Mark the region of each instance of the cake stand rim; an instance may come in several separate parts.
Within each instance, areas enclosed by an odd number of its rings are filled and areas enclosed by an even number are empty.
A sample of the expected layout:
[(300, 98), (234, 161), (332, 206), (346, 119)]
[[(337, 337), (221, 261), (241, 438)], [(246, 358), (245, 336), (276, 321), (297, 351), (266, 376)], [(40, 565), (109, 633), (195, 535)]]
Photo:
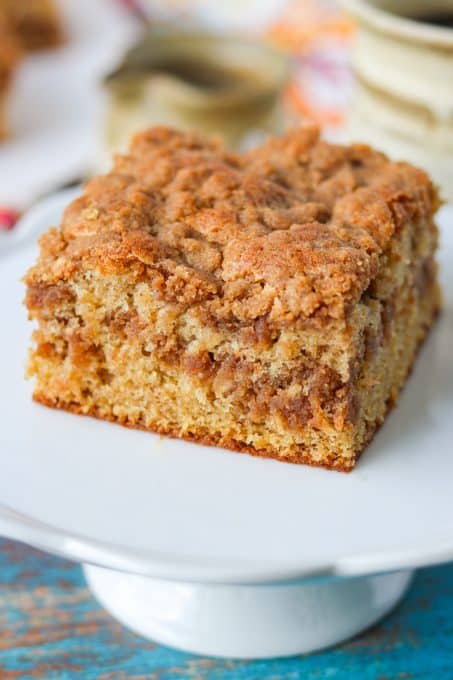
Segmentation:
[(228, 562), (224, 560), (207, 562), (201, 558), (179, 559), (171, 555), (160, 555), (102, 541), (85, 536), (48, 524), (0, 503), (0, 536), (19, 541), (41, 550), (73, 561), (117, 571), (171, 581), (179, 581), (191, 583), (207, 583), (229, 585), (257, 585), (282, 583), (297, 583), (316, 579), (329, 580), (337, 578), (358, 577), (443, 564), (453, 560), (453, 538), (440, 537), (421, 550), (420, 546), (404, 547), (397, 551), (383, 550), (375, 553), (348, 555), (334, 559), (308, 563), (300, 566), (277, 564), (263, 566), (245, 561)]

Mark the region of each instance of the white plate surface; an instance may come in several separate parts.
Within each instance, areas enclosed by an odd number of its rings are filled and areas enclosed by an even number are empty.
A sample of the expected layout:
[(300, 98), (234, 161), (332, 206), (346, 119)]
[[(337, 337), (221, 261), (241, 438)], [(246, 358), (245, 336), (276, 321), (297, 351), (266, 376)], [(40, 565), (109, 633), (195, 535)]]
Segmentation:
[[(444, 311), (421, 354), (401, 400), (360, 461), (358, 467), (349, 475), (270, 461), (169, 439), (45, 408), (31, 402), (31, 385), (23, 380), (24, 362), (31, 329), (21, 302), (25, 291), (18, 279), (36, 255), (35, 247), (23, 246), (0, 259), (0, 285), (2, 292), (2, 332), (0, 336), (0, 411), (2, 423), (0, 431), (0, 532), (76, 559), (165, 578), (230, 582), (258, 582), (299, 578), (322, 574), (363, 574), (453, 559), (453, 282), (453, 210), (444, 207), (441, 259), (445, 300)], [(39, 230), (49, 223), (49, 216), (38, 209), (33, 226)], [(57, 223), (60, 211), (51, 203), (52, 222)]]

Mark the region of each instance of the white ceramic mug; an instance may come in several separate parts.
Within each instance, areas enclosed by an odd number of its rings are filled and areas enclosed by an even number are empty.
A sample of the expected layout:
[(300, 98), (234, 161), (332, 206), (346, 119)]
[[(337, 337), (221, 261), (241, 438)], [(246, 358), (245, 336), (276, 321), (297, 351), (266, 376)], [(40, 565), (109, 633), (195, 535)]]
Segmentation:
[(440, 186), (444, 198), (453, 201), (453, 28), (424, 20), (429, 14), (453, 18), (453, 0), (434, 0), (428, 3), (423, 0), (343, 0), (343, 4), (358, 26), (357, 36), (353, 57), (353, 66), (357, 79), (357, 88), (352, 104), (348, 130), (349, 139), (367, 142), (385, 151), (393, 158), (407, 160), (426, 169)]

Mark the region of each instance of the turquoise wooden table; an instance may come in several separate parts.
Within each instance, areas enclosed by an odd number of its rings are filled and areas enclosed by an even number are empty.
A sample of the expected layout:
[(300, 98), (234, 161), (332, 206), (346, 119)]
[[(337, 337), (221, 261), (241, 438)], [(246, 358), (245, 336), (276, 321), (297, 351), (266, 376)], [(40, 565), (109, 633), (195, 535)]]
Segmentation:
[(453, 679), (453, 564), (419, 571), (407, 598), (391, 616), (359, 638), (334, 649), (306, 657), (297, 657), (281, 660), (242, 662), (194, 657), (144, 640), (122, 628), (97, 604), (86, 587), (80, 567), (68, 561), (44, 554), (18, 543), (0, 540), (0, 680), (32, 679), (59, 680), (73, 679), (95, 680), (118, 680), (124, 678), (159, 680), (200, 680), (204, 678), (215, 680), (324, 680)]

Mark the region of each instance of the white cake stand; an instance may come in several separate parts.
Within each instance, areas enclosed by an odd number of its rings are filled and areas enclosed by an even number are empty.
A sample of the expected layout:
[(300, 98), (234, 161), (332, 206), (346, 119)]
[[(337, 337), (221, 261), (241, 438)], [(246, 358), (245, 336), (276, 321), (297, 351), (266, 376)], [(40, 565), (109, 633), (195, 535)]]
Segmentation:
[[(453, 237), (443, 239), (445, 311), (423, 350), (399, 404), (368, 449), (355, 471), (349, 475), (270, 461), (180, 442), (45, 408), (30, 401), (31, 386), (23, 380), (23, 367), (30, 331), (21, 302), (24, 290), (18, 279), (35, 256), (35, 248), (18, 237), (58, 221), (62, 198), (57, 197), (40, 206), (19, 228), (16, 247), (1, 254), (2, 324), (0, 360), (0, 409), (2, 424), (0, 431), (0, 533), (82, 563), (93, 594), (120, 621), (148, 638), (196, 653), (241, 658), (283, 656), (320, 649), (355, 635), (391, 610), (405, 592), (415, 567), (453, 559), (453, 276), (448, 263), (453, 261)], [(444, 210), (443, 222), (451, 221), (451, 212)]]

